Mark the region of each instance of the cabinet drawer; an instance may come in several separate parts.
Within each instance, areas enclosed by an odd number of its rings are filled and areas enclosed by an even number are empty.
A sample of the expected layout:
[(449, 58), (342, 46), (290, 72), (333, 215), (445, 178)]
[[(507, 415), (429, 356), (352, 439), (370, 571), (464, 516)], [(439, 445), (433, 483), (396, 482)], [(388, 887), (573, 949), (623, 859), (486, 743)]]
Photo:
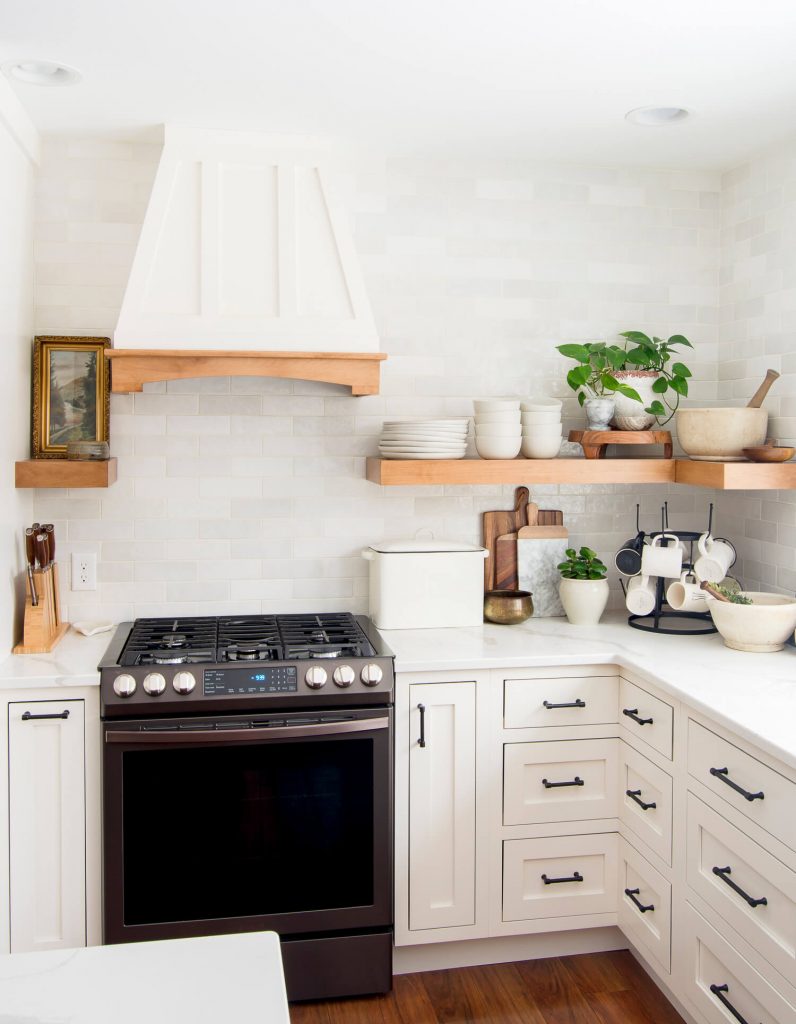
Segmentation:
[(688, 725), (688, 773), (761, 827), (796, 851), (796, 816), (791, 812), (796, 803), (796, 784), (752, 756), (690, 719)]
[(507, 729), (516, 728), (605, 724), (615, 723), (617, 719), (617, 698), (618, 682), (615, 676), (508, 679), (504, 681), (504, 724)]
[(588, 836), (505, 841), (503, 845), (504, 858), (503, 883), (503, 921), (514, 921), (612, 912), (616, 910), (617, 837), (615, 832)]
[(667, 863), (671, 865), (672, 849), (672, 777), (624, 741), (619, 742), (619, 816), (625, 825), (644, 841), (648, 847)]
[(636, 943), (651, 953), (666, 971), (670, 971), (671, 963), (671, 884), (658, 872), (627, 842), (620, 841), (618, 911), (619, 925)]
[(504, 744), (504, 824), (509, 825), (614, 817), (617, 813), (617, 739), (602, 740), (578, 740)]
[(693, 795), (688, 795), (687, 854), (687, 879), (692, 888), (779, 971), (787, 978), (796, 978), (796, 874)]
[(621, 678), (619, 689), (619, 711), (618, 720), (621, 726), (671, 760), (673, 747), (673, 707), (628, 680)]
[(686, 965), (683, 972), (685, 996), (710, 1024), (745, 1021), (749, 1024), (796, 1024), (796, 1009), (772, 988), (764, 978), (707, 923), (690, 905), (686, 903), (683, 918)]

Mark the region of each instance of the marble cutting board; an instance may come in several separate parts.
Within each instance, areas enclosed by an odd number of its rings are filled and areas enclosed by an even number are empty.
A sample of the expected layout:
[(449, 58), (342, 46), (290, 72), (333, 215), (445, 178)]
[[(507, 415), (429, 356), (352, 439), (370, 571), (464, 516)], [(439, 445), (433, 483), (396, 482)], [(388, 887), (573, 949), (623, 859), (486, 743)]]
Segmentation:
[(559, 526), (525, 527), (518, 532), (517, 547), (517, 557), (519, 589), (532, 591), (535, 617), (563, 616), (564, 612), (558, 593), (560, 578), (557, 565), (565, 559), (568, 542), (568, 534), (565, 528)]

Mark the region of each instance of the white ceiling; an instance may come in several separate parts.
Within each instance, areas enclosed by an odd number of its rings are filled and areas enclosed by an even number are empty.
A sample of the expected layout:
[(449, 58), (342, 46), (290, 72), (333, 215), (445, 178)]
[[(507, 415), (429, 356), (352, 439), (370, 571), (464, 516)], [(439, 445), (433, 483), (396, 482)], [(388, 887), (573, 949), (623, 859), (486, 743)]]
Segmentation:
[[(53, 59), (78, 67), (85, 77), (80, 85), (59, 89), (14, 84), (18, 94), (42, 132), (137, 137), (161, 122), (319, 134), (399, 151), (466, 151), (480, 155), (724, 168), (796, 131), (796, 4), (791, 0), (288, 0), (4, 0), (0, 9), (0, 62), (17, 58)], [(645, 105), (683, 105), (695, 113), (686, 123), (661, 129), (639, 128), (623, 121), (626, 110)]]

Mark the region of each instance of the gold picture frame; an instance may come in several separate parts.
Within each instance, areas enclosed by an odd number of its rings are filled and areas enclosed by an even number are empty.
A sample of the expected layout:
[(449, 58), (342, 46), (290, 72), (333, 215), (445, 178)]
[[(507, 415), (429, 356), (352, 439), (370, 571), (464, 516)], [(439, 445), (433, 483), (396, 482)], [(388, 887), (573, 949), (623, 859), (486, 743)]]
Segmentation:
[(66, 459), (67, 441), (84, 440), (108, 441), (110, 413), (110, 367), (104, 353), (112, 344), (108, 337), (35, 336), (34, 340), (32, 380), (32, 423), (31, 454), (34, 459)]

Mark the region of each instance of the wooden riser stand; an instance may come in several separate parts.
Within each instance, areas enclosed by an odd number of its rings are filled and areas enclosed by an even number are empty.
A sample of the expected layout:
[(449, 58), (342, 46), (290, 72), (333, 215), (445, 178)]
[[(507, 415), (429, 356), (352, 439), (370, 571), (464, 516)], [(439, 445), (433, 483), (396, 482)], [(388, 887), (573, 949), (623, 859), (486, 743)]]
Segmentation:
[(51, 652), (69, 628), (69, 624), (61, 621), (59, 601), (58, 574), (58, 565), (53, 563), (45, 569), (35, 570), (33, 574), (38, 601), (35, 607), (32, 602), (29, 583), (26, 579), (26, 598), (22, 642), (14, 647), (13, 654), (38, 654)]

